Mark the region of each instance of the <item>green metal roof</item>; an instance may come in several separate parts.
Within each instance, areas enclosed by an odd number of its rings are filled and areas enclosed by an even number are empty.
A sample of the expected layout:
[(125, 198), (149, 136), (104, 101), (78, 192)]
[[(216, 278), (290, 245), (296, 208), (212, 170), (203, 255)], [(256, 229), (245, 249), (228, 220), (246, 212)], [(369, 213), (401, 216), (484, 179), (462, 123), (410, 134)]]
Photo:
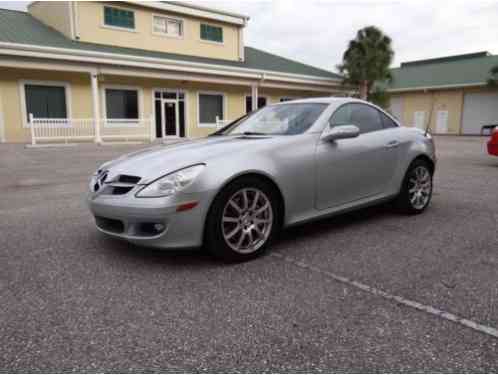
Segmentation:
[(454, 86), (476, 84), (482, 84), (487, 82), (490, 70), (493, 66), (498, 65), (498, 55), (490, 55), (486, 52), (480, 52), (471, 54), (452, 56), (426, 60), (422, 60), (404, 63), (398, 68), (390, 69), (394, 79), (388, 86), (388, 90), (404, 90), (443, 86)]
[(34, 18), (29, 13), (4, 9), (0, 9), (0, 42), (5, 42), (71, 49), (86, 51), (112, 53), (143, 57), (162, 58), (172, 60), (213, 64), (217, 65), (260, 70), (266, 70), (284, 73), (306, 75), (334, 79), (341, 79), (341, 76), (332, 72), (285, 58), (251, 47), (245, 47), (245, 61), (241, 62), (199, 57), (170, 53), (149, 51), (140, 49), (111, 46), (75, 41), (68, 38)]

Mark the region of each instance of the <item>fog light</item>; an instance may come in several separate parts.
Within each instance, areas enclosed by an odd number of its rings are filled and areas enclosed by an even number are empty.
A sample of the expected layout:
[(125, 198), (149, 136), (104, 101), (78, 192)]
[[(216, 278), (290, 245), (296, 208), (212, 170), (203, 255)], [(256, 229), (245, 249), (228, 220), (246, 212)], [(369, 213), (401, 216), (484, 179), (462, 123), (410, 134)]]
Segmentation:
[(138, 234), (148, 236), (153, 236), (158, 235), (166, 230), (166, 225), (162, 223), (155, 223), (149, 222), (147, 223), (141, 223), (138, 228)]
[(159, 233), (160, 232), (161, 232), (165, 229), (165, 225), (160, 223), (156, 223), (155, 225), (154, 223), (154, 230)]

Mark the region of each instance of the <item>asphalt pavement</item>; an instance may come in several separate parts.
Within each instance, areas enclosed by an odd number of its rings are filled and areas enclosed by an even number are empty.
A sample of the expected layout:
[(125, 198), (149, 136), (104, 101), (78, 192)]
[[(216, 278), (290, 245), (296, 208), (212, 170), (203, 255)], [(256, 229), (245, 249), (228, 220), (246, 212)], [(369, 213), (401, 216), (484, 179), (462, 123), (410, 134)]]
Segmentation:
[(0, 372), (420, 372), (498, 372), (498, 338), (386, 297), (395, 295), (424, 306), (445, 311), (491, 329), (498, 329), (498, 158), (486, 155), (483, 137), (437, 137), (438, 163), (432, 204), (422, 216), (402, 216), (383, 205), (286, 230), (266, 256), (247, 263), (226, 265), (200, 251), (170, 252), (146, 249), (105, 237), (97, 232), (84, 200), (90, 175), (99, 163), (144, 146), (103, 146), (85, 145), (63, 148), (27, 149), (22, 145), (0, 144)]

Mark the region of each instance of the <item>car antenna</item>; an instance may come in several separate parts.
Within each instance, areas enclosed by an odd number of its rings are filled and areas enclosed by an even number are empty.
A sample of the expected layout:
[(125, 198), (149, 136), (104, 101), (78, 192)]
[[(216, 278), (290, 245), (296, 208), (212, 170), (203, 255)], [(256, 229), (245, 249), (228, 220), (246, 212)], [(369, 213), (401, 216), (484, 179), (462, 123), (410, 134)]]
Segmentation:
[(432, 116), (434, 107), (434, 92), (432, 92), (431, 99), (431, 108), (429, 114), (428, 122), (426, 127), (424, 135), (427, 136), (428, 133), (430, 129)]

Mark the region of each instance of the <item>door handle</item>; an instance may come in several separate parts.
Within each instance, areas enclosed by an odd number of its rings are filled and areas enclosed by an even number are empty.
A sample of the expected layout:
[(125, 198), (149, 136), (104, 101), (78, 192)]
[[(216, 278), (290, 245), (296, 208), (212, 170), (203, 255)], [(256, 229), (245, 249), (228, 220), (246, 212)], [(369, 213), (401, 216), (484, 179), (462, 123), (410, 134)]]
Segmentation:
[(400, 141), (395, 140), (388, 142), (385, 146), (385, 148), (394, 148), (398, 147), (400, 143), (398, 142)]

